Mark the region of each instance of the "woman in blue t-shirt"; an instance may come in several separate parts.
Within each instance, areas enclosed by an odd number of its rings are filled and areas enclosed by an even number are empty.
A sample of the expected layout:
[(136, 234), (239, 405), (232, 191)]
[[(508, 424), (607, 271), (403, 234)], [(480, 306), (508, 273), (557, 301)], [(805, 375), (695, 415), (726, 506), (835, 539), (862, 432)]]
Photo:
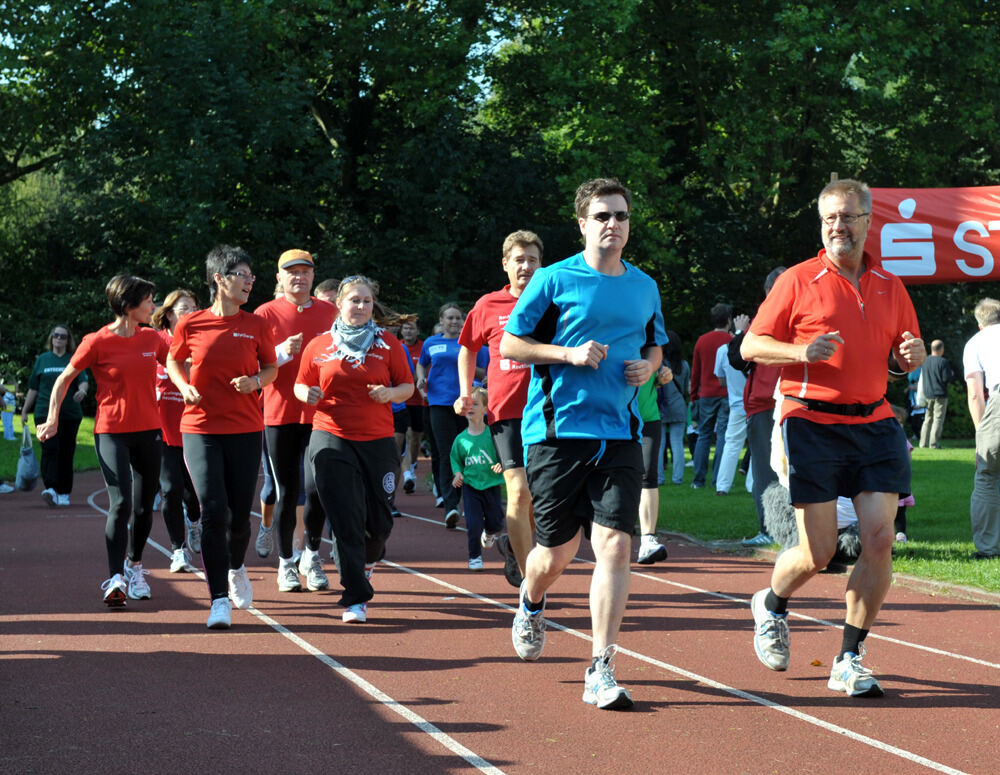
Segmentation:
[[(425, 339), (417, 367), (416, 387), (425, 396), (429, 406), (429, 437), (432, 455), (432, 468), (438, 499), (437, 506), (446, 509), (446, 527), (453, 530), (458, 523), (460, 491), (452, 485), (453, 475), (450, 460), (450, 450), (457, 435), (467, 427), (467, 419), (454, 413), (453, 404), (459, 393), (457, 360), (460, 349), (458, 339), (465, 316), (456, 303), (446, 303), (439, 309), (440, 332)], [(483, 377), (479, 367), (484, 366), (477, 357), (477, 377)]]

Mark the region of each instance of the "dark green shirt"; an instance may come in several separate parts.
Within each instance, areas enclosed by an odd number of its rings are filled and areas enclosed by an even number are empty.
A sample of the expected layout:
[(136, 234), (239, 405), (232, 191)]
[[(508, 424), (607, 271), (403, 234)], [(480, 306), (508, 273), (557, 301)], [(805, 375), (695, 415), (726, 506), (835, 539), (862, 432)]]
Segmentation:
[[(71, 355), (68, 351), (63, 356), (58, 356), (48, 350), (37, 357), (27, 387), (39, 391), (33, 408), (36, 425), (46, 421), (53, 386), (58, 376), (70, 362)], [(89, 382), (85, 370), (76, 376), (67, 390), (66, 396), (60, 408), (60, 418), (82, 419), (81, 404), (71, 398), (78, 389), (80, 383)]]

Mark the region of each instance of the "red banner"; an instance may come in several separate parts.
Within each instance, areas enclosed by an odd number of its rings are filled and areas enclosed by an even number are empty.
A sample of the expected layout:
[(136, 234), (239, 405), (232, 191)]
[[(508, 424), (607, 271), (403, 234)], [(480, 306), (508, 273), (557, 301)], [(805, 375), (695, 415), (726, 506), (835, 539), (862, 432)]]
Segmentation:
[(908, 284), (921, 284), (1000, 280), (1000, 266), (994, 257), (1000, 255), (1000, 186), (970, 188), (908, 189), (872, 188), (873, 202), (872, 222), (865, 247), (868, 252), (881, 260), (884, 267)]

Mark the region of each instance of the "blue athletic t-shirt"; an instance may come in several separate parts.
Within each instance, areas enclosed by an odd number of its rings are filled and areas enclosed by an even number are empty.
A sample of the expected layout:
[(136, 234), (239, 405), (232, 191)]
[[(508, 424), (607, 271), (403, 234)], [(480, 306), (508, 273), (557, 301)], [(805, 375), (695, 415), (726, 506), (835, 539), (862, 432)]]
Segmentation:
[[(424, 341), (419, 361), (426, 368), (431, 367), (426, 373), (426, 388), (428, 404), (432, 406), (452, 406), (459, 395), (460, 388), (458, 378), (457, 358), (461, 348), (457, 338), (451, 339), (437, 334), (429, 337)], [(489, 361), (487, 348), (482, 348), (477, 355), (476, 364), (478, 368), (486, 368)]]
[(658, 289), (653, 279), (624, 260), (625, 273), (617, 276), (604, 275), (589, 266), (581, 253), (538, 270), (520, 297), (505, 327), (506, 332), (547, 344), (574, 347), (593, 340), (608, 347), (608, 355), (596, 369), (560, 364), (534, 364), (521, 428), (523, 444), (530, 445), (547, 439), (578, 438), (613, 440), (640, 439), (642, 424), (637, 405), (638, 388), (627, 384), (624, 373), (626, 360), (640, 359), (642, 349), (667, 343)]

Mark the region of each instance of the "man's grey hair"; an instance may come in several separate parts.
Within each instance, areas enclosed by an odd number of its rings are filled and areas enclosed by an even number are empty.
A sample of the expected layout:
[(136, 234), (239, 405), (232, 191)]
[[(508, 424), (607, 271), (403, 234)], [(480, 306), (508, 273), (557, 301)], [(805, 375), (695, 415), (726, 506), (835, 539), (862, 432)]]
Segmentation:
[(1000, 323), (1000, 301), (989, 297), (985, 297), (978, 302), (974, 310), (974, 314), (979, 326), (983, 328)]

